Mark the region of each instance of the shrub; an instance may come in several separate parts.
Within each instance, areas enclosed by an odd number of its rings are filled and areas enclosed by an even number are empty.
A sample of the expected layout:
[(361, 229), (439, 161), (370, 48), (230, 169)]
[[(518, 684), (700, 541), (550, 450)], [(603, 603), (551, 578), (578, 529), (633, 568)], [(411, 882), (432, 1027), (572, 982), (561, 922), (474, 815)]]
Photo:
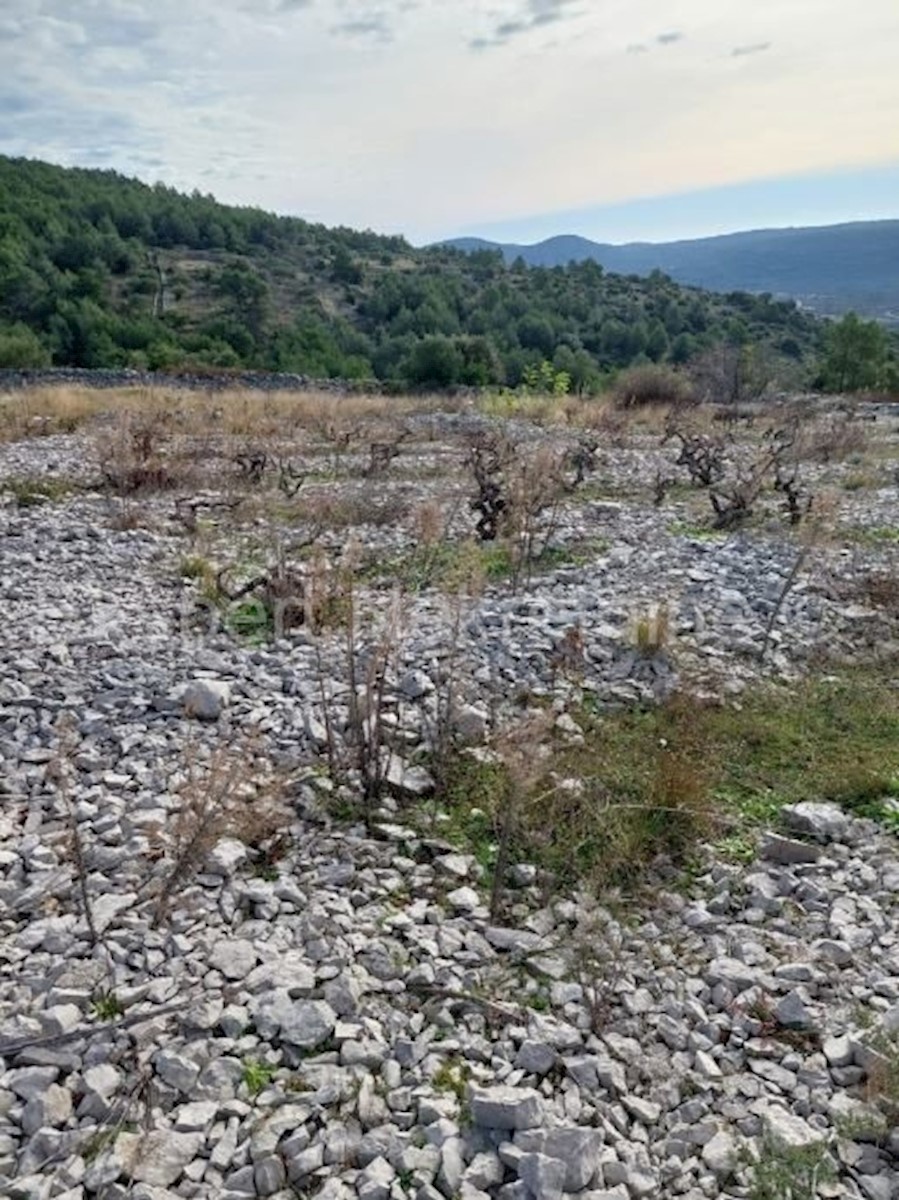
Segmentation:
[(42, 344), (36, 333), (28, 327), (21, 323), (0, 331), (0, 368), (27, 369), (43, 368), (50, 365), (50, 353)]
[(651, 406), (668, 406), (677, 408), (695, 402), (692, 386), (685, 377), (669, 368), (658, 364), (647, 364), (622, 371), (615, 380), (611, 389), (611, 397), (616, 407), (627, 409)]
[(174, 487), (184, 480), (186, 464), (175, 462), (169, 442), (168, 431), (171, 415), (162, 410), (155, 410), (141, 416), (126, 414), (118, 420), (112, 428), (104, 431), (96, 437), (96, 451), (105, 486), (115, 494), (124, 495), (163, 490)]

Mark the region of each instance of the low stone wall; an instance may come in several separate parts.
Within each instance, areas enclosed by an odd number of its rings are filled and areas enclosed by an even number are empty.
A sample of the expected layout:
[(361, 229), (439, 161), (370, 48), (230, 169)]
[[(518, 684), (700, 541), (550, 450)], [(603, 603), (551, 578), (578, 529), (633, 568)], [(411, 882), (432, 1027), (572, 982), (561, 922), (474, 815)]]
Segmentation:
[(48, 368), (30, 370), (0, 369), (0, 391), (22, 390), (29, 387), (63, 385), (96, 388), (148, 387), (216, 391), (237, 389), (267, 391), (326, 391), (338, 394), (354, 392), (380, 392), (386, 390), (378, 381), (355, 381), (311, 378), (305, 375), (256, 371), (188, 372), (171, 373), (116, 369)]

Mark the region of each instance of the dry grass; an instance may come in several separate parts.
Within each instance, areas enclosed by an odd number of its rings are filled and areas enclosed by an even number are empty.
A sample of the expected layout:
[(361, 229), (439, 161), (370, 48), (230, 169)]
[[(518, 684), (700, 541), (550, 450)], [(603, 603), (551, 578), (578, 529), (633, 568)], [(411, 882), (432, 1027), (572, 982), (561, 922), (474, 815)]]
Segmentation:
[[(95, 390), (60, 386), (49, 388), (35, 388), (17, 392), (0, 397), (0, 442), (9, 442), (60, 433), (73, 433), (88, 421), (113, 408), (112, 397), (107, 393)], [(120, 394), (121, 400), (115, 403), (129, 409), (137, 403), (137, 389)]]
[(543, 393), (533, 393), (504, 391), (497, 393), (484, 393), (477, 398), (476, 409), (490, 418), (514, 418), (528, 421), (540, 426), (562, 423), (572, 401), (572, 397), (566, 396), (559, 397)]
[(653, 658), (667, 650), (670, 644), (672, 634), (668, 601), (661, 602), (648, 606), (633, 614), (630, 621), (630, 641), (642, 657)]
[(803, 428), (797, 449), (799, 455), (822, 464), (842, 462), (848, 459), (859, 460), (867, 453), (871, 439), (869, 430), (852, 412), (832, 414)]
[(182, 434), (220, 433), (227, 436), (260, 438), (290, 435), (298, 430), (323, 431), (336, 423), (359, 422), (392, 418), (438, 406), (436, 400), (357, 393), (342, 394), (312, 390), (304, 392), (210, 391), (146, 387), (95, 389), (61, 385), (27, 389), (0, 398), (0, 441), (14, 441), (29, 437), (73, 432), (86, 424), (115, 414), (167, 415), (173, 429)]
[(409, 498), (400, 491), (386, 489), (383, 484), (365, 483), (350, 490), (326, 491), (308, 496), (302, 510), (305, 519), (327, 530), (340, 531), (368, 525), (378, 527), (396, 525), (406, 517), (409, 511)]

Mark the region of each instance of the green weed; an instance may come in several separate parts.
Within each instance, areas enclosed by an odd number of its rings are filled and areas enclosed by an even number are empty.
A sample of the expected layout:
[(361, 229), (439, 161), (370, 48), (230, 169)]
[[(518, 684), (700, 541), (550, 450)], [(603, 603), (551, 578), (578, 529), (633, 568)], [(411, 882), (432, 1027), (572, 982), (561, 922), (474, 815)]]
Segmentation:
[(261, 1093), (271, 1082), (275, 1073), (275, 1068), (271, 1065), (260, 1060), (252, 1058), (248, 1058), (243, 1062), (242, 1080), (250, 1096), (255, 1097)]
[(252, 644), (259, 644), (269, 640), (274, 634), (274, 621), (272, 615), (259, 600), (249, 600), (231, 605), (225, 612), (225, 624), (237, 636), (246, 640)]
[[(838, 677), (810, 678), (788, 686), (766, 685), (744, 692), (739, 707), (698, 703), (689, 694), (677, 695), (661, 706), (605, 711), (588, 697), (574, 715), (584, 735), (576, 746), (547, 732), (539, 741), (546, 756), (529, 779), (513, 782), (502, 760), (457, 753), (440, 765), (438, 803), (442, 835), (469, 850), (489, 872), (496, 868), (498, 844), (507, 836), (509, 861), (531, 861), (562, 885), (582, 880), (633, 887), (661, 856), (682, 866), (694, 860), (699, 847), (710, 843), (731, 859), (748, 862), (754, 855), (755, 830), (777, 825), (783, 805), (808, 800), (828, 800), (899, 831), (899, 808), (891, 799), (899, 781), (899, 705), (887, 678), (859, 670)], [(505, 825), (510, 796), (514, 797), (514, 821)]]
[(673, 521), (667, 527), (668, 533), (672, 536), (680, 536), (696, 540), (718, 540), (728, 537), (725, 530), (714, 529), (704, 525), (681, 521)]
[(99, 1020), (106, 1021), (111, 1021), (122, 1015), (124, 1008), (112, 990), (101, 990), (94, 994), (92, 1002), (92, 1011)]
[(12, 494), (19, 508), (37, 507), (48, 503), (60, 501), (70, 495), (77, 487), (71, 480), (51, 478), (16, 478), (0, 481), (0, 491)]
[(857, 527), (846, 532), (852, 540), (865, 544), (879, 545), (899, 542), (899, 526), (867, 526), (865, 527)]
[(783, 1147), (766, 1138), (762, 1143), (760, 1156), (752, 1169), (752, 1179), (749, 1195), (750, 1200), (815, 1200), (819, 1184), (832, 1181), (835, 1177), (835, 1171), (825, 1143), (819, 1143), (804, 1147), (791, 1148)]
[(432, 1079), (433, 1086), (437, 1091), (450, 1093), (456, 1096), (460, 1102), (464, 1100), (471, 1072), (468, 1064), (456, 1055), (445, 1060), (436, 1071)]
[[(373, 563), (367, 571), (369, 578), (390, 578), (414, 593), (430, 587), (456, 590), (461, 576), (478, 576), (483, 582), (498, 584), (517, 577), (521, 565), (511, 544), (504, 540), (486, 543), (448, 542), (421, 546), (386, 563)], [(529, 563), (530, 573), (544, 574), (561, 568), (586, 566), (604, 553), (608, 544), (599, 538), (547, 547)]]

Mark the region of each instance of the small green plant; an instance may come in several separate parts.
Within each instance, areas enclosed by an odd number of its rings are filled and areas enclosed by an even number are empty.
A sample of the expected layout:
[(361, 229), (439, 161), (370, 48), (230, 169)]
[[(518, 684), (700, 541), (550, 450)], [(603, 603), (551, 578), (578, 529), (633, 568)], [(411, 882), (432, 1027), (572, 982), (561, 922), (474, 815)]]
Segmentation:
[(753, 1166), (749, 1200), (816, 1200), (818, 1184), (832, 1181), (835, 1177), (835, 1170), (826, 1145), (822, 1142), (803, 1147), (783, 1147), (767, 1137), (762, 1140), (758, 1161)]
[(549, 1011), (551, 1004), (550, 996), (547, 984), (541, 981), (536, 990), (528, 995), (527, 1000), (528, 1007), (532, 1010), (540, 1013)]
[(112, 990), (103, 989), (95, 993), (92, 1002), (92, 1011), (99, 1020), (111, 1021), (122, 1015), (124, 1008)]
[(453, 1056), (444, 1061), (434, 1074), (432, 1081), (434, 1088), (438, 1091), (454, 1094), (461, 1103), (465, 1098), (470, 1075), (470, 1067), (465, 1061), (457, 1057)]
[(715, 851), (722, 858), (730, 862), (746, 864), (751, 862), (756, 858), (757, 848), (754, 839), (746, 832), (736, 832), (718, 839), (714, 844)]
[(256, 1097), (270, 1084), (274, 1076), (275, 1069), (272, 1065), (253, 1058), (248, 1058), (243, 1062), (242, 1081), (251, 1097)]
[(16, 478), (0, 481), (0, 492), (5, 491), (12, 494), (19, 508), (31, 508), (63, 499), (73, 491), (73, 485), (70, 481), (56, 478)]
[(722, 539), (727, 535), (725, 530), (713, 528), (705, 525), (683, 521), (674, 521), (668, 525), (668, 532), (673, 536), (681, 536), (696, 540), (712, 541)]
[(273, 634), (273, 621), (271, 615), (260, 601), (250, 600), (239, 603), (227, 610), (226, 623), (233, 633), (252, 643), (267, 641)]
[(496, 831), (495, 812), (500, 803), (506, 784), (505, 772), (501, 763), (484, 759), (463, 751), (451, 755), (441, 765), (441, 835), (460, 845), (473, 854), (482, 867), (489, 870), (494, 866), (496, 854)]
[(856, 541), (877, 545), (882, 544), (890, 544), (899, 542), (899, 526), (866, 526), (857, 528), (854, 532)]
[(854, 1004), (852, 1008), (851, 1019), (854, 1026), (860, 1030), (867, 1030), (872, 1029), (875, 1024), (877, 1019), (874, 1011), (866, 1004), (859, 1001)]
[(883, 1112), (873, 1106), (860, 1103), (856, 1110), (838, 1117), (834, 1121), (834, 1126), (840, 1138), (853, 1141), (881, 1141), (890, 1131), (891, 1126)]

